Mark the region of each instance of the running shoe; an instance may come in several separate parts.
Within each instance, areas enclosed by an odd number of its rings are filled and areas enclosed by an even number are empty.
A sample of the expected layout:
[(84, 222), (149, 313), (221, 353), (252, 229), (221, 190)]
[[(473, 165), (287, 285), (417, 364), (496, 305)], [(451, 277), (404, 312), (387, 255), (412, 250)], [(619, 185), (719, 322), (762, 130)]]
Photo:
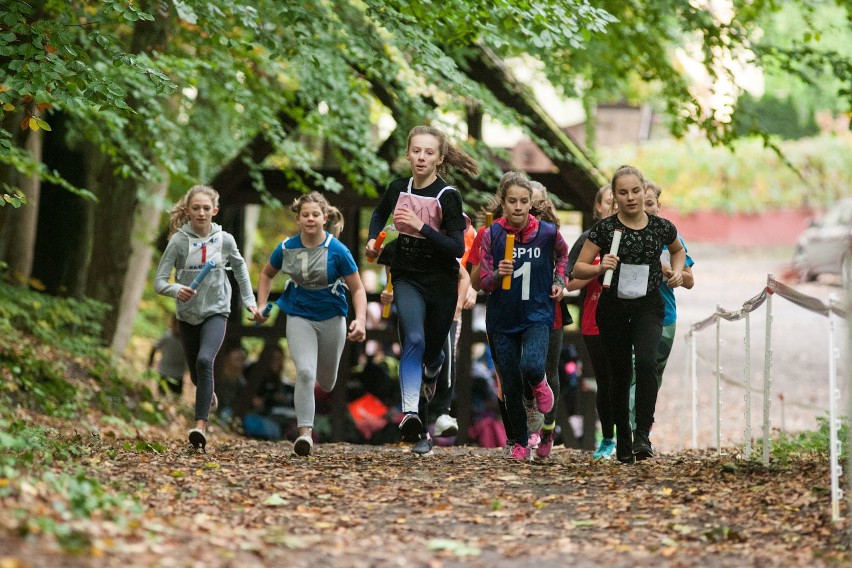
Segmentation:
[(215, 411), (218, 407), (218, 398), (215, 392), (214, 391), (211, 398), (210, 413), (215, 412)]
[(403, 442), (414, 443), (418, 441), (423, 431), (423, 424), (416, 412), (406, 412), (405, 415), (399, 425)]
[(642, 430), (635, 430), (633, 433), (634, 436), (633, 441), (633, 453), (637, 461), (653, 458), (653, 448), (649, 438), (649, 432)]
[(204, 432), (197, 428), (194, 428), (188, 431), (188, 439), (190, 444), (194, 449), (199, 450), (206, 451), (206, 445), (207, 441), (206, 436)]
[(311, 455), (313, 446), (313, 442), (311, 434), (303, 434), (297, 438), (294, 444), (294, 453), (300, 456), (307, 456)]
[(528, 432), (531, 433), (539, 432), (544, 426), (544, 416), (536, 407), (535, 400), (523, 398), (524, 408), (525, 406)]
[(551, 428), (544, 428), (541, 433), (541, 438), (537, 447), (536, 448), (536, 456), (539, 458), (548, 458), (552, 450), (554, 442), (554, 438), (555, 422)]
[(539, 412), (546, 413), (551, 411), (554, 405), (554, 395), (546, 379), (542, 379), (538, 384), (532, 387), (534, 398)]
[(529, 448), (522, 446), (519, 444), (515, 444), (513, 447), (509, 456), (509, 459), (513, 460), (522, 461), (529, 461), (531, 456), (531, 452)]
[(431, 437), (427, 434), (421, 436), (419, 440), (415, 443), (410, 452), (420, 456), (425, 456), (432, 455), (433, 442)]
[(628, 428), (627, 433), (622, 435), (620, 432), (617, 432), (616, 439), (616, 457), (620, 463), (635, 463), (635, 457), (633, 451), (633, 445), (632, 434)]
[(541, 440), (541, 436), (539, 432), (534, 432), (529, 434), (528, 441), (528, 447), (532, 449), (537, 448)]
[(435, 437), (450, 437), (458, 434), (458, 424), (457, 419), (447, 414), (443, 414), (435, 421)]
[(616, 452), (616, 443), (614, 438), (603, 438), (600, 443), (598, 448), (593, 455), (594, 459), (610, 460)]

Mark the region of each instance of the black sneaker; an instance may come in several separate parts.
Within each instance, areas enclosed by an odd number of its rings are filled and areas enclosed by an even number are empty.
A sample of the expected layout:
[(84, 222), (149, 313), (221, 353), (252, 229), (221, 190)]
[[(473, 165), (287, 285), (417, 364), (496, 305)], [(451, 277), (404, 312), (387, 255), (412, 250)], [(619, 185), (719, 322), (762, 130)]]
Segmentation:
[(633, 440), (633, 453), (637, 461), (653, 458), (653, 448), (649, 438), (649, 432), (641, 430), (637, 430), (633, 432), (634, 439)]
[(407, 412), (400, 423), (399, 428), (401, 432), (403, 442), (410, 443), (416, 443), (420, 438), (420, 436), (423, 432), (423, 425), (417, 413), (413, 412)]
[(425, 456), (432, 455), (433, 444), (432, 440), (427, 433), (426, 435), (421, 436), (419, 440), (415, 443), (411, 451), (413, 453), (421, 456)]
[(635, 458), (633, 450), (633, 442), (631, 434), (628, 429), (625, 435), (617, 433), (616, 440), (617, 438), (616, 447), (616, 457), (620, 463), (635, 463)]
[(194, 449), (199, 450), (206, 451), (206, 442), (207, 442), (205, 434), (200, 429), (194, 428), (189, 431), (188, 435), (188, 439), (190, 444)]

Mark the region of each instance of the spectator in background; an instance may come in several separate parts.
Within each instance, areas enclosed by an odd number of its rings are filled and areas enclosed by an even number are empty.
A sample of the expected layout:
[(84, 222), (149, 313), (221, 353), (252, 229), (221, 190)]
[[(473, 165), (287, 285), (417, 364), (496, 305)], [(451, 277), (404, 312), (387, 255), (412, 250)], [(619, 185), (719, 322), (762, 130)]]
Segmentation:
[(222, 348), (215, 361), (216, 373), (216, 380), (214, 390), (218, 404), (215, 412), (223, 423), (230, 425), (235, 415), (235, 408), (241, 404), (240, 398), (247, 396), (247, 380), (244, 373), (246, 358), (246, 352), (240, 343), (231, 343)]
[(184, 375), (187, 369), (186, 360), (180, 338), (180, 329), (176, 315), (171, 315), (169, 328), (153, 346), (149, 356), (148, 367), (153, 367), (158, 351), (160, 355), (157, 364), (157, 371), (161, 378), (160, 388), (165, 392), (171, 392), (180, 397), (183, 389)]
[(280, 440), (291, 435), (296, 432), (296, 416), (294, 402), (294, 390), (292, 385), (288, 385), (283, 381), (284, 351), (279, 344), (268, 343), (264, 347), (257, 361), (246, 367), (247, 388), (246, 396), (240, 397), (240, 406), (236, 410), (236, 414), (241, 417), (245, 436), (269, 440)]

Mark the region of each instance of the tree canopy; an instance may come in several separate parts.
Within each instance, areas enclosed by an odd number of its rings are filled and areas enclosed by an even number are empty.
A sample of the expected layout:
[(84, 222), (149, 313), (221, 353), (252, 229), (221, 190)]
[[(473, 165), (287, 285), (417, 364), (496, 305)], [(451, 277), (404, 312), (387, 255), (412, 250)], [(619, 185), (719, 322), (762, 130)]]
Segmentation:
[[(508, 93), (531, 89), (515, 82), (499, 86), (491, 76), (496, 60), (533, 65), (565, 97), (579, 97), (590, 110), (598, 100), (656, 98), (664, 107), (674, 135), (699, 130), (714, 144), (729, 145), (736, 136), (734, 98), (721, 111), (707, 108), (676, 54), (684, 49), (694, 54), (710, 78), (736, 79), (739, 59), (758, 56), (753, 65), (780, 64), (829, 74), (845, 86), (852, 78), (849, 54), (814, 48), (815, 35), (792, 44), (757, 43), (755, 34), (767, 16), (787, 3), (774, 0), (735, 0), (724, 11), (693, 0), (658, 2), (630, 0), (461, 0), (454, 2), (391, 0), (103, 0), (9, 0), (0, 6), (0, 179), (4, 201), (17, 206), (37, 199), (37, 182), (66, 190), (85, 201), (78, 223), (81, 242), (75, 281), (62, 284), (69, 292), (117, 304), (130, 263), (121, 244), (132, 241), (146, 205), (154, 214), (190, 185), (211, 180), (235, 159), (251, 172), (257, 189), (264, 193), (261, 168), (280, 168), (293, 188), (319, 187), (337, 192), (344, 182), (363, 195), (374, 195), (392, 176), (409, 127), (429, 121), (449, 131), (457, 143), (479, 160), (487, 184), (500, 174), (496, 151), (469, 135), (464, 117), (472, 113), (525, 131), (556, 163), (577, 164), (583, 152), (566, 155), (567, 139), (544, 137), (535, 117), (509, 103)], [(0, 259), (13, 238), (6, 227), (0, 235)], [(341, 170), (339, 178), (323, 174), (329, 164)], [(846, 2), (837, 0), (838, 9), (850, 13)], [(852, 95), (847, 88), (840, 93), (847, 103)]]
[[(312, 172), (323, 144), (332, 150), (350, 182), (367, 193), (388, 180), (388, 164), (377, 156), (383, 133), (377, 131), (378, 116), (388, 112), (403, 128), (394, 134), (401, 138), (409, 125), (431, 119), (458, 131), (457, 116), (474, 103), (495, 121), (526, 127), (525, 118), (499, 102), (467, 73), (470, 52), (485, 46), (502, 58), (525, 57), (541, 62), (544, 75), (564, 94), (594, 101), (636, 95), (636, 84), (651, 85), (663, 99), (675, 134), (697, 126), (716, 142), (727, 142), (733, 130), (699, 104), (671, 51), (689, 42), (699, 47), (711, 75), (734, 73), (725, 56), (751, 46), (752, 31), (762, 17), (786, 4), (768, 1), (735, 3), (733, 17), (724, 18), (696, 2), (588, 1), (467, 0), (460, 2), (345, 0), (298, 2), (218, 0), (210, 2), (175, 0), (80, 2), (13, 0), (0, 9), (0, 54), (6, 71), (0, 95), (5, 118), (12, 113), (22, 128), (49, 129), (53, 112), (72, 116), (71, 144), (96, 144), (115, 160), (120, 176), (159, 177), (164, 169), (176, 187), (211, 178), (221, 164), (257, 133), (274, 143), (278, 167)], [(4, 163), (74, 188), (32, 161), (15, 145), (8, 119), (0, 133)], [(807, 52), (807, 45), (762, 46), (763, 56), (788, 57), (795, 51)], [(835, 68), (841, 81), (849, 69)]]

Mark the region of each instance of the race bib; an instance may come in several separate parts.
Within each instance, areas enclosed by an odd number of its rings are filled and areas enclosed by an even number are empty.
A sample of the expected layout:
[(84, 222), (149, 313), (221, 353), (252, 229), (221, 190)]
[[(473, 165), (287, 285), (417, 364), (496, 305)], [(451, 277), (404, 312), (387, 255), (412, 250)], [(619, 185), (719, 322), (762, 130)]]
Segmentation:
[(649, 276), (649, 265), (643, 265), (621, 264), (617, 292), (617, 298), (628, 299), (633, 299), (645, 296), (647, 292)]

